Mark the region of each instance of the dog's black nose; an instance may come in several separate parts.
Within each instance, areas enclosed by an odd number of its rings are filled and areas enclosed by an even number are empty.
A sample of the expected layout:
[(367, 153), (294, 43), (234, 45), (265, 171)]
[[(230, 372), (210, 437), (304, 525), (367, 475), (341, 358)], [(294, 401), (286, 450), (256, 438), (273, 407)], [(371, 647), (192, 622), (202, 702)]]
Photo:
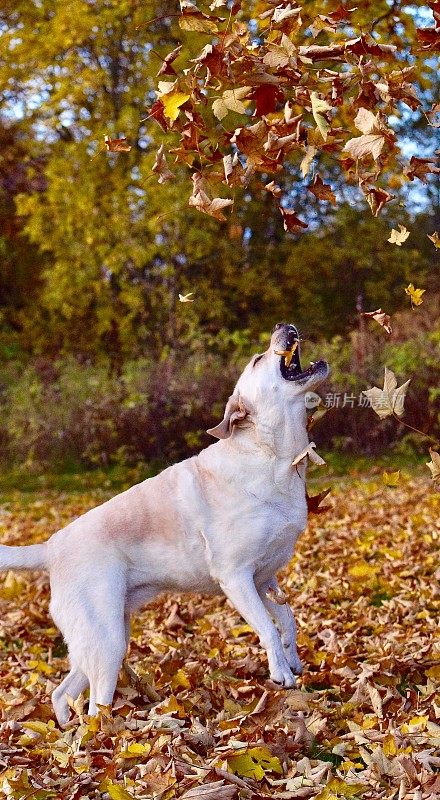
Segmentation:
[(294, 326), (288, 323), (284, 322), (278, 322), (274, 327), (272, 331), (272, 334), (281, 328), (285, 327), (289, 329), (290, 330), (296, 330)]

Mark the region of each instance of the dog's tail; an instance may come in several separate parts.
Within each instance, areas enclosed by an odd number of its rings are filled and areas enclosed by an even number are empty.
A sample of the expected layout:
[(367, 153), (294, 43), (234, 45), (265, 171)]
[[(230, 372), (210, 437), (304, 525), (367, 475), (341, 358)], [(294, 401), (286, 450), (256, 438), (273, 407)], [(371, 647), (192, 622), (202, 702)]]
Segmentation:
[(43, 569), (47, 567), (47, 550), (46, 543), (23, 546), (14, 546), (0, 545), (0, 571), (3, 570), (15, 569), (19, 570), (24, 569)]

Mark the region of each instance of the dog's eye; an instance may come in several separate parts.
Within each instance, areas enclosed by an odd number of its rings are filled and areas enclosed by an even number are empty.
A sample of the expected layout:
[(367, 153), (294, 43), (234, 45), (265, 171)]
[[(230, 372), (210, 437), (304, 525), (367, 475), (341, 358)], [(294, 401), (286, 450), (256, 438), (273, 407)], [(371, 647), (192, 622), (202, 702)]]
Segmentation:
[(259, 355), (257, 356), (256, 356), (253, 362), (252, 366), (254, 367), (258, 361), (262, 359), (263, 357), (263, 355)]

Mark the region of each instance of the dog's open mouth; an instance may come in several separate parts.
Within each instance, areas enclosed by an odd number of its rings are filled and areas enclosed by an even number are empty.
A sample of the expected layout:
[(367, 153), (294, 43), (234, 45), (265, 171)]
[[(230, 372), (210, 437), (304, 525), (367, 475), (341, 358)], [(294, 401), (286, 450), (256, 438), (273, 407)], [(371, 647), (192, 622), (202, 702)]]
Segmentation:
[(280, 355), (280, 367), (281, 375), (285, 380), (299, 382), (304, 381), (318, 373), (327, 373), (327, 364), (323, 359), (316, 362), (311, 362), (311, 365), (304, 371), (301, 370), (300, 352), (300, 346), (299, 337), (297, 331), (292, 329), (288, 333), (286, 342), (284, 348), (275, 350), (276, 354)]

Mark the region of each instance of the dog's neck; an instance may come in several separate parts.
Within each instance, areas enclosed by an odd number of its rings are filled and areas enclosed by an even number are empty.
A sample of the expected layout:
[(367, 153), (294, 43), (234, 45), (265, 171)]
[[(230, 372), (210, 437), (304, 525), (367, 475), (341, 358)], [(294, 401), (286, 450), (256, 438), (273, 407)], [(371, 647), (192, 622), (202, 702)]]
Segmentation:
[(307, 431), (307, 414), (304, 405), (299, 403), (294, 409), (288, 409), (274, 421), (265, 424), (258, 420), (254, 425), (237, 426), (230, 438), (218, 442), (215, 446), (227, 451), (236, 472), (241, 461), (246, 472), (254, 472), (277, 486), (281, 492), (290, 493), (293, 484), (299, 480), (302, 485), (305, 480), (305, 461), (296, 467), (292, 467), (292, 462), (307, 446), (309, 442)]

